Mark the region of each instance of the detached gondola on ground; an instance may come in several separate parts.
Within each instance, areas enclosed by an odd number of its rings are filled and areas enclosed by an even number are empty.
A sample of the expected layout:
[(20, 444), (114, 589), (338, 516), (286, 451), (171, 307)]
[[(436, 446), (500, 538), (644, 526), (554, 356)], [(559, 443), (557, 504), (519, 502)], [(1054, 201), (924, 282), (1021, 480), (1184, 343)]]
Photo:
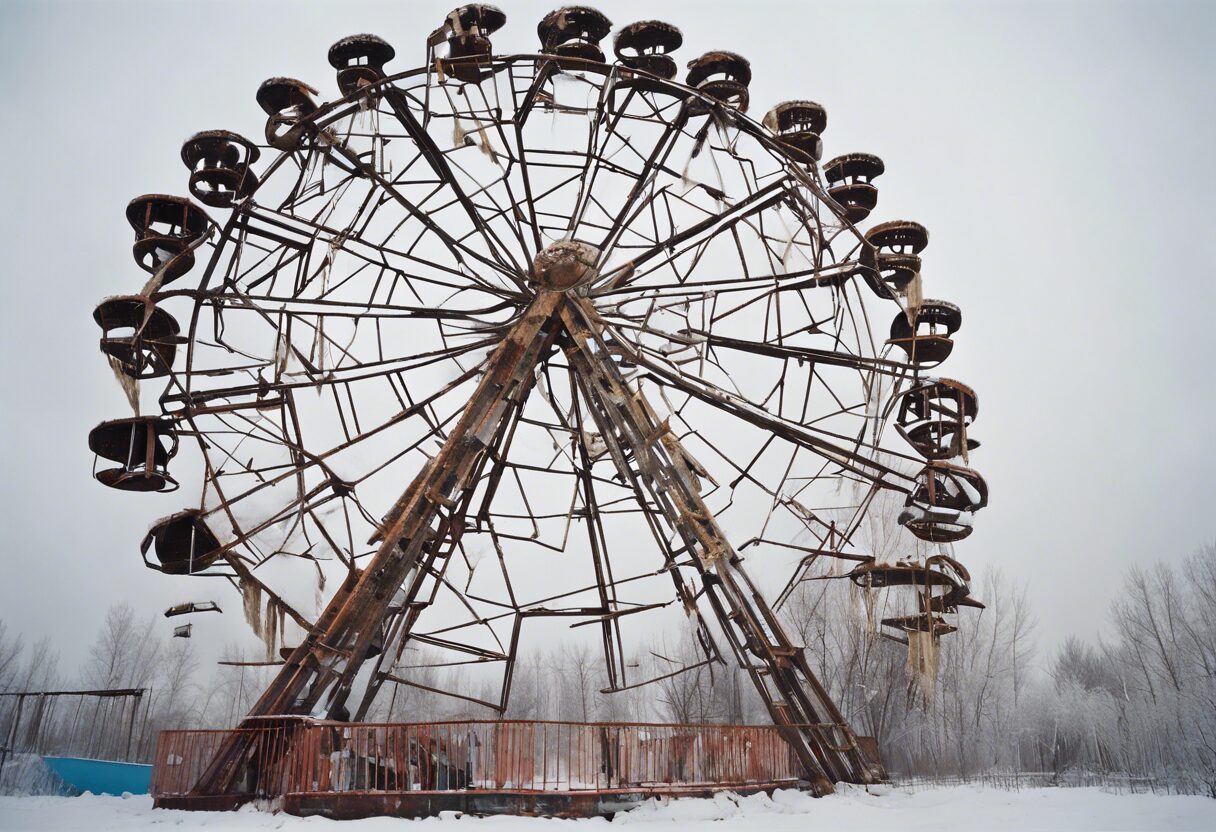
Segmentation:
[[(732, 51), (707, 51), (676, 81), (680, 30), (651, 20), (618, 31), (599, 11), (567, 6), (539, 21), (540, 53), (495, 54), (506, 14), (486, 4), (455, 9), (428, 38), (422, 67), (393, 73), (394, 46), (370, 33), (344, 37), (329, 51), (339, 97), (327, 102), (305, 81), (272, 77), (255, 94), (267, 117), (264, 146), (222, 129), (197, 132), (182, 148), (191, 199), (151, 195), (131, 202), (136, 262), (153, 273), (142, 291), (99, 306), (102, 345), (138, 413), (101, 424), (90, 437), (103, 485), (160, 492), (177, 486), (167, 470), (181, 442), (202, 466), (201, 497), (153, 525), (141, 547), (146, 564), (170, 575), (215, 578), (234, 587), (277, 675), (237, 729), (164, 734), (154, 784), (159, 806), (230, 807), (255, 798), (281, 799), (293, 811), (334, 815), (425, 814), (447, 808), (580, 814), (604, 812), (640, 796), (796, 785), (824, 795), (838, 782), (869, 783), (885, 777), (874, 744), (854, 734), (766, 597), (796, 565), (795, 585), (819, 562), (866, 564), (849, 575), (865, 593), (907, 591), (910, 608), (882, 623), (919, 655), (952, 626), (944, 620), (969, 598), (965, 572), (950, 553), (987, 500), (987, 485), (968, 465), (977, 398), (968, 386), (923, 374), (949, 356), (962, 315), (953, 304), (921, 299), (924, 226), (904, 220), (857, 228), (878, 206), (879, 157), (849, 152), (821, 165), (828, 110), (810, 99), (780, 103), (760, 120), (750, 119), (752, 64)], [(608, 695), (707, 665), (737, 664), (752, 679), (772, 726), (693, 726), (524, 722), (372, 723), (398, 689), (423, 686), (418, 665), (466, 667), (478, 682), (438, 691), (505, 714), (522, 644), (559, 622), (599, 637)], [(904, 501), (905, 549), (891, 565), (864, 551), (862, 524), (875, 500), (894, 493)], [(640, 679), (631, 656), (648, 636), (690, 628), (700, 660)], [(155, 416), (139, 415), (141, 385), (164, 378)]]

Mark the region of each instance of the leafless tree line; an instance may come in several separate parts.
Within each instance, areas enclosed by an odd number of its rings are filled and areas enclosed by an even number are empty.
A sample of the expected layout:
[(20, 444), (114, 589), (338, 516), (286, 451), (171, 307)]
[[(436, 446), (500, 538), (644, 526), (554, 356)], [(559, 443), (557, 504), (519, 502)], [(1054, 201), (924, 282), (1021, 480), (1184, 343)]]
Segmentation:
[(959, 631), (941, 639), (936, 689), (927, 703), (905, 678), (903, 646), (867, 633), (863, 614), (835, 582), (821, 582), (803, 593), (791, 614), (813, 662), (858, 732), (876, 735), (891, 771), (912, 776), (971, 777), (994, 773), (1036, 773), (1061, 782), (1076, 774), (1108, 774), (1149, 780), (1172, 788), (1216, 796), (1216, 545), (1208, 545), (1176, 565), (1160, 564), (1129, 569), (1117, 598), (1111, 604), (1106, 636), (1093, 644), (1071, 636), (1052, 654), (1035, 655), (1034, 621), (1025, 591), (997, 572), (987, 574), (979, 593), (988, 608), (963, 611)]
[[(64, 673), (50, 639), (43, 639), (29, 648), (20, 634), (10, 634), (6, 623), (0, 620), (0, 693), (55, 692), (58, 696), (0, 696), (0, 744), (11, 754), (36, 753), (137, 760), (150, 758), (157, 733), (162, 729), (194, 726), (205, 720), (206, 710), (200, 703), (199, 664), (188, 641), (164, 639), (155, 616), (140, 621), (129, 604), (110, 607), (84, 663), (75, 673)], [(117, 689), (144, 690), (140, 696), (106, 697), (67, 695), (72, 691)]]
[[(1071, 773), (1104, 773), (1148, 779), (1216, 797), (1216, 545), (1209, 545), (1177, 564), (1132, 568), (1110, 610), (1108, 637), (1092, 644), (1070, 636), (1053, 655), (1035, 654), (1033, 618), (1026, 592), (997, 571), (986, 575), (979, 590), (987, 609), (964, 611), (959, 630), (940, 641), (937, 684), (928, 700), (908, 675), (905, 647), (871, 631), (858, 589), (841, 580), (806, 582), (784, 610), (817, 672), (858, 732), (877, 737), (889, 768), (895, 776), (969, 777), (1029, 771), (1065, 781)], [(63, 674), (49, 641), (29, 647), (0, 621), (0, 692), (64, 688), (148, 688), (134, 721), (133, 759), (148, 759), (160, 729), (235, 725), (260, 693), (273, 667), (226, 664), (204, 673), (190, 639), (167, 639), (155, 618), (141, 620), (128, 605), (111, 607), (83, 667), (75, 675)], [(765, 710), (743, 672), (720, 664), (700, 664), (691, 635), (655, 642), (637, 663), (637, 678), (665, 677), (655, 684), (608, 694), (602, 660), (589, 646), (569, 645), (528, 654), (516, 665), (507, 718), (583, 721), (639, 721), (764, 723)], [(423, 651), (402, 674), (416, 685), (398, 685), (378, 701), (373, 720), (494, 719), (495, 713), (471, 700), (489, 697), (466, 667), (430, 666)], [(84, 726), (91, 748), (117, 754), (129, 724), (97, 702), (42, 714), (44, 738), (67, 737), (67, 725)], [(13, 717), (13, 698), (0, 698), (0, 737), (6, 736)], [(469, 701), (439, 694), (426, 688), (469, 691)], [(236, 661), (260, 659), (232, 647), (225, 658)]]

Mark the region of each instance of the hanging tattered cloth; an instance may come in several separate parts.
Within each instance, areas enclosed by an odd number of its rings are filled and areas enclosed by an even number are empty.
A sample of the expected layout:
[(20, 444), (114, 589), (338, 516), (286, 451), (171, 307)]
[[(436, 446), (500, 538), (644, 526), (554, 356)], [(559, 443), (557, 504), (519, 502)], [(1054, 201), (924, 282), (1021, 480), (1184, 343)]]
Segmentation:
[(907, 657), (907, 669), (909, 688), (912, 692), (919, 694), (926, 703), (933, 702), (937, 672), (937, 636), (931, 631), (913, 630), (907, 633), (908, 646)]

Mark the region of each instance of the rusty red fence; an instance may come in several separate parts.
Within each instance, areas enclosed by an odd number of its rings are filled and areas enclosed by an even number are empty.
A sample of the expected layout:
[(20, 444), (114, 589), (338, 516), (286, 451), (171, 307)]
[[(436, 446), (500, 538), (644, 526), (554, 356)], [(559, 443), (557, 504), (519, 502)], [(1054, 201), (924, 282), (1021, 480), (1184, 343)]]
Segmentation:
[[(259, 735), (245, 764), (241, 791), (249, 796), (274, 797), (292, 794), (332, 794), (469, 791), (492, 792), (645, 792), (666, 793), (723, 788), (756, 788), (797, 782), (802, 775), (797, 759), (774, 726), (688, 725), (530, 721), (456, 721), (404, 724), (380, 724), (309, 721), (236, 730)], [(188, 796), (223, 742), (233, 731), (163, 731), (157, 748), (151, 790), (156, 798)]]
[(247, 795), (267, 797), (285, 794), (301, 781), (300, 750), (291, 735), (302, 736), (308, 727), (297, 722), (279, 722), (253, 728), (162, 731), (158, 739), (154, 760), (150, 791), (153, 796), (184, 796), (190, 793), (202, 775), (213, 762), (225, 741), (240, 735), (252, 737), (247, 755), (242, 762), (240, 793)]

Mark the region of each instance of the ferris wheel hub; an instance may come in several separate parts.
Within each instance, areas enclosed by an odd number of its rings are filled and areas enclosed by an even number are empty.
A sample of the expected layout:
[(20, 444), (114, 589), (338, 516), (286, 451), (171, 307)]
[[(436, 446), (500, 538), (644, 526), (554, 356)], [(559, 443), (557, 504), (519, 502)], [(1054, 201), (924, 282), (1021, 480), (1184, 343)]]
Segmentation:
[(541, 251), (534, 259), (531, 278), (533, 282), (544, 288), (557, 291), (563, 291), (591, 283), (600, 276), (596, 265), (600, 252), (596, 247), (583, 242), (572, 240), (563, 240), (551, 244)]

